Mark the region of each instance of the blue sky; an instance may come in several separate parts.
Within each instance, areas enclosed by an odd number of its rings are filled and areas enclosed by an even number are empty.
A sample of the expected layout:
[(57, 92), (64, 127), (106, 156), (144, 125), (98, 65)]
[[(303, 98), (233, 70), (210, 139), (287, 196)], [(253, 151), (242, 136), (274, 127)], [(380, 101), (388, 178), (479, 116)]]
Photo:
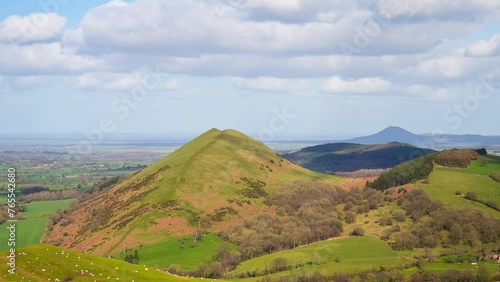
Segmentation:
[(0, 133), (78, 133), (83, 135), (98, 132), (105, 134), (125, 132), (144, 133), (200, 133), (210, 128), (233, 128), (262, 139), (310, 136), (331, 137), (373, 133), (391, 125), (397, 125), (417, 133), (443, 132), (500, 135), (495, 117), (500, 103), (500, 2), (481, 0), (378, 0), (374, 1), (294, 0), (173, 0), (169, 1), (151, 0), (125, 1), (26, 0), (4, 2), (0, 14), (0, 117), (3, 122)]

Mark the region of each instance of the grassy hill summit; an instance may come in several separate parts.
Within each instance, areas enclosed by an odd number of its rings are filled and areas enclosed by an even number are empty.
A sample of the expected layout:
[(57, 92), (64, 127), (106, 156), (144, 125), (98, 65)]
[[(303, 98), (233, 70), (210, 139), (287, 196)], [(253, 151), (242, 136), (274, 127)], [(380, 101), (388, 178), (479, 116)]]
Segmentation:
[(50, 229), (46, 241), (52, 244), (98, 254), (114, 254), (123, 250), (145, 245), (152, 245), (172, 237), (194, 234), (199, 229), (216, 232), (267, 208), (264, 204), (264, 197), (278, 190), (281, 185), (297, 180), (314, 179), (332, 183), (340, 183), (340, 178), (309, 171), (288, 161), (260, 142), (234, 130), (226, 130), (210, 129), (163, 159), (139, 172), (109, 189), (92, 195), (90, 199), (73, 205), (62, 219)]

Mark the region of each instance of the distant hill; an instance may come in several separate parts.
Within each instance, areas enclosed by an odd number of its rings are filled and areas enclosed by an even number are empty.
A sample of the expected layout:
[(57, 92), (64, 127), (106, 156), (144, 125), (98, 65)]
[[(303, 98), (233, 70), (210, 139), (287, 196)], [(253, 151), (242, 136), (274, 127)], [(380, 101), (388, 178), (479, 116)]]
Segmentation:
[(368, 144), (383, 144), (393, 142), (397, 142), (404, 143), (413, 144), (427, 138), (412, 133), (404, 129), (399, 127), (392, 126), (372, 135), (361, 137), (354, 138), (346, 141), (353, 143)]
[(397, 142), (392, 142), (387, 144), (377, 145), (369, 145), (349, 143), (333, 143), (303, 148), (299, 151), (282, 155), (287, 159), (307, 168), (316, 171), (325, 173), (352, 172), (364, 169), (387, 169), (406, 161), (435, 152), (429, 149), (423, 149), (410, 145)]
[(126, 248), (155, 244), (171, 236), (180, 236), (194, 233), (198, 228), (214, 232), (259, 212), (263, 206), (264, 196), (274, 192), (283, 184), (298, 180), (316, 179), (334, 183), (340, 182), (339, 178), (311, 171), (291, 163), (263, 144), (237, 131), (212, 129), (196, 138), (166, 157), (106, 191), (72, 208), (66, 217), (55, 225), (48, 239), (49, 243), (97, 254), (115, 254)]
[(488, 147), (500, 145), (500, 136), (465, 135), (459, 135), (445, 134), (441, 135), (423, 134), (415, 134), (400, 127), (392, 126), (372, 135), (337, 141), (340, 142), (366, 144), (381, 144), (393, 142), (397, 142), (410, 144), (419, 147), (437, 149), (462, 148)]

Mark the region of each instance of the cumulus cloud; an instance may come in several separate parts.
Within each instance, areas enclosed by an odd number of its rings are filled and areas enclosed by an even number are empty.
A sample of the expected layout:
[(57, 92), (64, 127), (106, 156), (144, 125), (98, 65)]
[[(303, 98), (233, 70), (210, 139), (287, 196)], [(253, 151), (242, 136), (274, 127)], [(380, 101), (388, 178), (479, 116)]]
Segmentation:
[(66, 18), (53, 13), (39, 13), (37, 14), (32, 14), (22, 17), (23, 16), (14, 15), (7, 18), (0, 23), (0, 42), (8, 43), (23, 44), (38, 42), (45, 42), (57, 40), (63, 33), (67, 20)]
[(0, 73), (11, 75), (19, 75), (56, 74), (65, 74), (84, 71), (99, 68), (104, 68), (103, 61), (99, 58), (79, 55), (63, 48), (59, 42), (51, 43), (39, 43), (27, 45), (12, 45), (14, 44), (4, 45), (0, 44), (0, 69)]
[(445, 88), (441, 87), (437, 87), (430, 85), (425, 85), (418, 84), (414, 85), (411, 85), (405, 88), (406, 92), (415, 97), (418, 97), (431, 100), (447, 100), (451, 98), (451, 94), (449, 90)]
[(103, 89), (115, 91), (127, 90), (141, 85), (142, 79), (141, 75), (137, 73), (104, 73), (101, 72), (97, 73), (88, 73), (78, 76), (72, 86), (75, 88), (86, 89)]
[(360, 94), (380, 92), (386, 91), (392, 86), (391, 82), (379, 77), (362, 78), (354, 80), (344, 80), (338, 76), (334, 76), (324, 82), (323, 87), (323, 92), (334, 93), (349, 93)]
[(380, 14), (388, 18), (400, 18), (402, 17), (411, 18), (447, 20), (470, 21), (481, 17), (478, 15), (494, 15), (500, 13), (500, 2), (496, 1), (482, 0), (442, 0), (438, 1), (428, 0), (379, 0), (377, 4)]
[[(144, 76), (141, 72), (127, 73), (94, 72), (83, 74), (75, 78), (72, 83), (72, 87), (85, 90), (89, 90), (102, 89), (112, 91), (121, 91), (130, 90), (143, 85), (147, 82), (147, 83), (151, 84), (151, 82), (144, 81)], [(159, 85), (155, 86), (156, 90), (163, 90), (170, 91), (179, 90), (181, 87), (181, 81), (173, 77), (172, 79), (160, 80)]]
[(306, 89), (308, 87), (308, 83), (302, 79), (285, 79), (273, 77), (260, 77), (251, 79), (245, 78), (237, 77), (232, 79), (233, 83), (237, 88), (242, 89), (254, 91), (265, 92), (275, 92), (294, 91), (298, 91)]
[[(162, 72), (195, 76), (223, 76), (236, 77), (232, 82), (237, 87), (262, 91), (279, 91), (292, 81), (336, 75), (338, 80), (368, 82), (365, 78), (371, 78), (373, 83), (387, 82), (416, 84), (437, 83), (470, 79), (491, 68), (491, 63), (471, 56), (493, 56), (498, 45), (498, 38), (494, 38), (468, 46), (452, 46), (461, 50), (461, 54), (453, 53), (433, 54), (434, 50), (445, 42), (459, 43), (461, 39), (477, 32), (485, 23), (482, 19), (495, 16), (499, 4), (484, 0), (469, 1), (457, 0), (464, 8), (447, 0), (426, 6), (415, 0), (379, 0), (376, 6), (365, 1), (311, 0), (268, 1), (254, 0), (173, 0), (169, 1), (141, 0), (130, 2), (115, 0), (88, 11), (78, 27), (63, 31), (66, 19), (54, 14), (43, 14), (52, 19), (46, 23), (52, 25), (33, 39), (27, 40), (14, 36), (13, 32), (0, 32), (0, 75), (26, 76), (45, 74), (77, 74), (73, 86), (79, 88), (102, 87), (106, 89), (124, 89), (139, 82), (128, 74), (144, 66), (159, 66)], [(24, 17), (13, 16), (1, 23), (4, 30), (12, 30), (13, 22), (29, 22), (35, 20), (32, 15)], [(98, 73), (123, 73), (123, 78), (105, 79), (94, 75)], [(349, 55), (340, 47), (343, 43), (353, 45), (358, 51)], [(463, 10), (477, 11), (475, 19), (460, 17)], [(164, 86), (165, 90), (179, 88), (176, 81)], [(392, 16), (383, 20), (383, 11), (391, 10)], [(380, 26), (378, 31), (373, 31), (373, 24)]]
[(470, 56), (496, 56), (500, 55), (500, 34), (496, 34), (488, 40), (482, 40), (478, 42), (476, 42), (470, 45), (466, 48), (466, 54)]
[(440, 77), (451, 78), (457, 78), (463, 75), (468, 69), (469, 60), (463, 57), (455, 56), (447, 56), (441, 58), (431, 59), (421, 62), (417, 66), (417, 70), (422, 74), (429, 75), (431, 76), (436, 75)]
[[(285, 11), (299, 9), (299, 14), (292, 13), (294, 17), (312, 14), (305, 22), (291, 22), (275, 20), (279, 15), (270, 15), (268, 20), (262, 21), (253, 17), (246, 19), (236, 12), (224, 18), (219, 15), (217, 3), (190, 0), (161, 2), (154, 0), (143, 0), (130, 3), (115, 1), (91, 10), (85, 16), (80, 27), (70, 37), (81, 42), (80, 51), (95, 54), (118, 52), (123, 53), (143, 53), (146, 45), (149, 54), (168, 56), (190, 56), (194, 57), (207, 54), (236, 53), (280, 55), (321, 55), (344, 54), (340, 43), (352, 44), (361, 49), (363, 55), (375, 55), (397, 53), (412, 53), (428, 51), (438, 44), (439, 40), (469, 33), (472, 27), (456, 22), (392, 24), (381, 22), (375, 16), (375, 12), (360, 4), (342, 4), (338, 1), (313, 1), (313, 7), (319, 8), (309, 11), (309, 4), (302, 1), (245, 1), (232, 10), (240, 9), (244, 15), (250, 9), (258, 9), (255, 13), (263, 16), (261, 9)], [(366, 26), (367, 22), (378, 26), (379, 31), (375, 33)], [(361, 46), (356, 43), (356, 38), (361, 38), (368, 44)], [(333, 9), (324, 11), (321, 3)], [(337, 11), (334, 6), (341, 6)]]

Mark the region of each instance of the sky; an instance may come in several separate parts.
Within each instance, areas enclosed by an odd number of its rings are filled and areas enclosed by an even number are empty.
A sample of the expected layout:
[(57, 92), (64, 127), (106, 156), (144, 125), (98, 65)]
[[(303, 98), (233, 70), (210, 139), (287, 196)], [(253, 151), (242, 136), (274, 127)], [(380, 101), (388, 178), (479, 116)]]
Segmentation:
[(2, 1), (0, 15), (0, 134), (29, 133), (77, 133), (90, 140), (105, 139), (107, 134), (126, 133), (185, 134), (202, 132), (211, 128), (231, 128), (267, 140), (285, 137), (338, 137), (374, 133), (388, 126), (399, 126), (416, 133), (435, 133), (500, 135), (498, 124), (500, 99), (500, 1), (482, 0), (276, 0), (148, 0), (126, 1), (27, 0), (23, 1)]

